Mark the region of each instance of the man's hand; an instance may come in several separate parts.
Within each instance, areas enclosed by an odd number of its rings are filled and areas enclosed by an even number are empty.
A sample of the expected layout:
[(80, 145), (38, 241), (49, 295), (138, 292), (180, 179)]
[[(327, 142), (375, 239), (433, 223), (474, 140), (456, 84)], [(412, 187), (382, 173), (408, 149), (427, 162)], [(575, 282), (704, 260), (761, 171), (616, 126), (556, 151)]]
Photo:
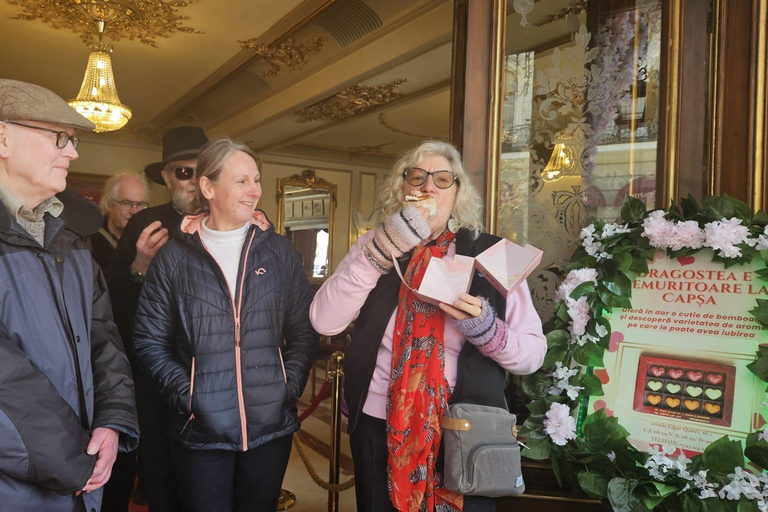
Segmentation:
[(100, 427), (93, 430), (93, 434), (86, 451), (90, 455), (98, 455), (93, 473), (83, 489), (84, 492), (91, 492), (105, 485), (109, 479), (111, 475), (112, 468), (117, 456), (119, 435), (114, 429)]
[(131, 266), (131, 270), (145, 274), (152, 259), (156, 253), (169, 239), (169, 234), (167, 229), (162, 227), (161, 221), (155, 221), (149, 225), (143, 230), (138, 239), (136, 245), (137, 254)]

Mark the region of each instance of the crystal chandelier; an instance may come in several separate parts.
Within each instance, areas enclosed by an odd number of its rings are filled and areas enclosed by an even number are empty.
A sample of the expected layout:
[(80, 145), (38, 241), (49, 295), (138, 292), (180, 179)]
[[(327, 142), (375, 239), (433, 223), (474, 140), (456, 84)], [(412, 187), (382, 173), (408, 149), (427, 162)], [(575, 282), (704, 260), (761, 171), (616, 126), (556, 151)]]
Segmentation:
[(96, 22), (99, 33), (99, 42), (88, 47), (91, 51), (82, 85), (76, 99), (68, 101), (69, 105), (82, 115), (94, 123), (96, 127), (94, 131), (98, 133), (117, 130), (121, 129), (131, 118), (131, 110), (121, 103), (117, 93), (112, 67), (110, 54), (112, 50), (112, 46), (102, 42), (101, 38), (104, 28), (104, 22), (100, 20)]

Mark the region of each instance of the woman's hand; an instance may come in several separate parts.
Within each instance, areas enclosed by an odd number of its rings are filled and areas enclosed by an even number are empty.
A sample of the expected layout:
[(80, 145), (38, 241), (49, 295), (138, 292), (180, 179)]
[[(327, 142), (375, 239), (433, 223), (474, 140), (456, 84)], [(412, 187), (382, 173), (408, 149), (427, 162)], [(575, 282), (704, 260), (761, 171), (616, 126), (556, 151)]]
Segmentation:
[(397, 258), (410, 251), (430, 235), (431, 229), (420, 210), (410, 204), (400, 212), (384, 218), (380, 227), (373, 238), (363, 247), (363, 251), (376, 269), (383, 273), (387, 273), (394, 265), (391, 258)]
[(475, 318), (479, 317), (482, 311), (482, 300), (478, 297), (473, 296), (465, 293), (460, 295), (459, 299), (451, 305), (444, 303), (440, 303), (439, 306), (444, 312), (456, 320), (465, 320), (469, 318)]

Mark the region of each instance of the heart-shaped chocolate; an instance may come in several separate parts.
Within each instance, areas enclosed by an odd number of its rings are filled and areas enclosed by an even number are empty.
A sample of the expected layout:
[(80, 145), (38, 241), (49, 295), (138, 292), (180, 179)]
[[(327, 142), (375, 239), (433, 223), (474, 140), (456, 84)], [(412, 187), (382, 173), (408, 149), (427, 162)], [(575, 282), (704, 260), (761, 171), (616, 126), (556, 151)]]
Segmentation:
[(695, 382), (697, 382), (703, 378), (703, 374), (701, 371), (695, 370), (690, 370), (686, 372), (686, 376), (688, 380)]
[(700, 396), (702, 392), (703, 391), (701, 387), (695, 386), (690, 386), (690, 385), (685, 388), (686, 392), (689, 396), (696, 397)]
[(648, 381), (647, 386), (648, 384), (648, 388), (654, 391), (658, 391), (662, 388), (663, 384), (662, 382), (658, 381)]
[(687, 399), (685, 401), (684, 399), (684, 404), (687, 409), (691, 411), (698, 409), (701, 403), (697, 400), (693, 400)]
[(721, 408), (721, 406), (717, 404), (705, 402), (704, 407), (705, 409), (709, 414), (714, 415), (720, 412)]
[(722, 391), (718, 389), (712, 388), (707, 388), (705, 391), (705, 395), (712, 400), (716, 400), (720, 398), (722, 395)]
[(650, 368), (650, 372), (653, 376), (657, 377), (661, 377), (664, 375), (665, 371), (664, 367), (655, 366), (651, 366)]
[(657, 405), (659, 404), (661, 400), (661, 396), (660, 395), (652, 394), (648, 394), (647, 397), (647, 401), (653, 405)]
[(680, 400), (679, 398), (671, 397), (667, 397), (665, 400), (666, 404), (671, 408), (677, 408), (680, 404)]
[(674, 379), (679, 379), (681, 378), (683, 374), (683, 370), (678, 368), (670, 368), (667, 372), (670, 377)]
[(681, 389), (681, 387), (679, 384), (671, 383), (667, 383), (666, 388), (670, 393), (674, 394), (678, 393)]
[(721, 374), (717, 373), (708, 373), (706, 377), (707, 381), (714, 385), (717, 385), (721, 383), (723, 378)]

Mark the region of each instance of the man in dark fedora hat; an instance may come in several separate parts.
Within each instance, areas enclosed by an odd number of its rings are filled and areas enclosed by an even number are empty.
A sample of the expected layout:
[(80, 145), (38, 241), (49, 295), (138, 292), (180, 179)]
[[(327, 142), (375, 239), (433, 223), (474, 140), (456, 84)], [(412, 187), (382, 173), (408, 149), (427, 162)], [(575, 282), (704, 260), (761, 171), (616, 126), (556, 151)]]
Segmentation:
[(113, 319), (103, 273), (92, 259), (87, 238), (97, 232), (102, 222), (97, 206), (71, 190), (65, 190), (69, 164), (78, 157), (76, 129), (91, 131), (95, 127), (53, 92), (29, 83), (0, 78), (0, 286), (0, 510), (42, 510), (56, 512), (95, 511), (101, 509), (102, 487), (109, 479), (118, 449), (134, 449), (139, 437), (130, 367)]
[(139, 447), (139, 477), (150, 511), (174, 512), (180, 509), (174, 474), (165, 434), (166, 408), (146, 377), (138, 373), (133, 357), (133, 322), (144, 277), (153, 257), (175, 232), (185, 214), (193, 213), (196, 181), (195, 172), (200, 148), (209, 141), (201, 127), (183, 126), (168, 130), (163, 136), (162, 161), (147, 165), (144, 175), (153, 182), (167, 186), (171, 193), (171, 202), (141, 211), (130, 219), (116, 248), (112, 262), (106, 272), (116, 320), (134, 371), (141, 437)]

